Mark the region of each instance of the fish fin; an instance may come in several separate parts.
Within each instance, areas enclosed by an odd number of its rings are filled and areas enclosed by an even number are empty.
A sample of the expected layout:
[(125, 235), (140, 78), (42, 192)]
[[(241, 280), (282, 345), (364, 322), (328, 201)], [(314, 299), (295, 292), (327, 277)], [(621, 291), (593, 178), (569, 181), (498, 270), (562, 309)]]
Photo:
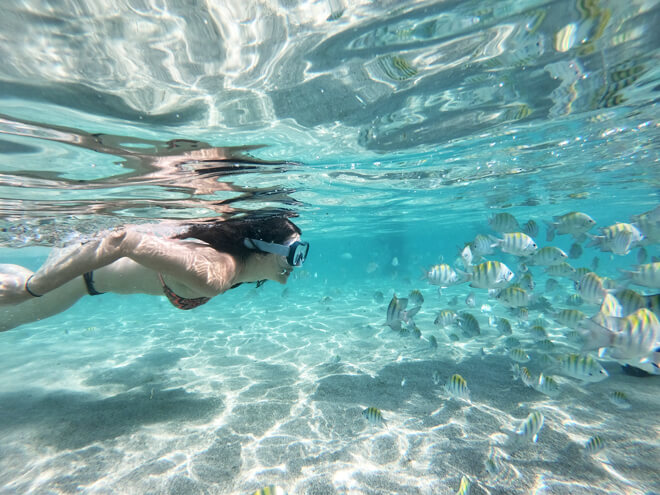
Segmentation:
[(419, 311), (421, 308), (421, 306), (417, 306), (409, 310), (406, 314), (406, 318), (409, 319), (413, 318)]
[(607, 347), (610, 345), (615, 334), (609, 329), (595, 322), (593, 318), (584, 320), (578, 325), (578, 329), (580, 330), (585, 341), (582, 347), (582, 352), (596, 350), (602, 347)]

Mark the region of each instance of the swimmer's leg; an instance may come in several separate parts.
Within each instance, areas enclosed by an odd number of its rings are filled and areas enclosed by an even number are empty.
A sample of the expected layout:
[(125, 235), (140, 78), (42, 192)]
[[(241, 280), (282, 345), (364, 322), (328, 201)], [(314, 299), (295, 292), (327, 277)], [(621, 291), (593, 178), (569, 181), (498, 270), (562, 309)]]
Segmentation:
[[(27, 323), (41, 320), (59, 313), (69, 308), (83, 296), (87, 294), (86, 288), (82, 276), (72, 280), (40, 297), (34, 297), (26, 301), (19, 304), (0, 306), (0, 332), (8, 330)], [(4, 274), (0, 271), (0, 279)]]

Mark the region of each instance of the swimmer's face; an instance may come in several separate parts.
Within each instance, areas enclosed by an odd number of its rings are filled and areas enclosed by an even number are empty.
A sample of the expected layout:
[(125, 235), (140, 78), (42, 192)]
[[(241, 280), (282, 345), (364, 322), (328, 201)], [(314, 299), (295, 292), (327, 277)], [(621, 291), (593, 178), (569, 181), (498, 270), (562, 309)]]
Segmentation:
[[(280, 255), (270, 253), (264, 255), (263, 265), (265, 278), (278, 282), (285, 285), (294, 268), (293, 266), (289, 265), (285, 257)], [(284, 244), (289, 244), (299, 240), (300, 236), (297, 234), (289, 238)]]

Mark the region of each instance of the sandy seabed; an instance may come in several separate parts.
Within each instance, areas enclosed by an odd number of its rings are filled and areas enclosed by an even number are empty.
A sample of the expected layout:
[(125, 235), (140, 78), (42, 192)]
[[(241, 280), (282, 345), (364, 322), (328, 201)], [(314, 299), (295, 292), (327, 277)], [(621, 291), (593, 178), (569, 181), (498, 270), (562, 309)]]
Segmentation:
[[(413, 286), (380, 284), (384, 299), (374, 300), (375, 286), (319, 290), (309, 281), (299, 281), (290, 288), (269, 284), (258, 290), (244, 287), (191, 312), (177, 311), (164, 298), (104, 296), (82, 300), (71, 312), (0, 334), (0, 417), (0, 493), (41, 494), (59, 493), (246, 494), (266, 485), (279, 485), (292, 494), (455, 494), (464, 475), (472, 481), (471, 494), (660, 494), (660, 425), (658, 421), (660, 377), (640, 378), (623, 375), (617, 362), (602, 362), (611, 375), (607, 380), (586, 386), (570, 378), (558, 377), (561, 393), (553, 399), (513, 379), (504, 336), (488, 324), (489, 313), (478, 310), (486, 295), (472, 311), (482, 324), (482, 336), (451, 341), (447, 332), (432, 325), (436, 314), (446, 306), (433, 287), (421, 287), (426, 301), (415, 320), (424, 337), (401, 336), (383, 325), (391, 293), (405, 296)], [(516, 429), (532, 410), (541, 412), (546, 420), (537, 441), (510, 442), (505, 432)], [(547, 370), (548, 362), (520, 326), (514, 325), (514, 334), (533, 357), (528, 366), (534, 375)], [(443, 386), (454, 372), (464, 376), (470, 390), (469, 402), (448, 396)], [(609, 391), (624, 390), (633, 407), (620, 410), (606, 398)], [(367, 406), (381, 409), (386, 424), (372, 425), (361, 414)], [(595, 454), (587, 454), (583, 444), (597, 434), (606, 448)], [(435, 350), (427, 339), (433, 334), (439, 343)], [(561, 331), (555, 337), (562, 352)]]

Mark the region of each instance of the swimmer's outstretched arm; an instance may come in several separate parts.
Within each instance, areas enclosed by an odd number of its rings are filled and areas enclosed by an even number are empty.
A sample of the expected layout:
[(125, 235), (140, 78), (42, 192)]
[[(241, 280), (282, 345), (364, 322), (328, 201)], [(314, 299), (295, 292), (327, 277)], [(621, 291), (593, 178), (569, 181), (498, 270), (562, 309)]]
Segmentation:
[(35, 297), (26, 291), (25, 284), (29, 278), (29, 289), (33, 294), (42, 295), (51, 291), (86, 272), (106, 266), (123, 257), (127, 257), (157, 272), (169, 275), (203, 295), (212, 297), (228, 289), (237, 269), (234, 259), (230, 256), (216, 251), (208, 245), (194, 242), (163, 238), (135, 231), (129, 228), (113, 232), (69, 250), (65, 256), (47, 263), (31, 276), (29, 270), (14, 270), (9, 278), (0, 272), (0, 304), (16, 304)]

